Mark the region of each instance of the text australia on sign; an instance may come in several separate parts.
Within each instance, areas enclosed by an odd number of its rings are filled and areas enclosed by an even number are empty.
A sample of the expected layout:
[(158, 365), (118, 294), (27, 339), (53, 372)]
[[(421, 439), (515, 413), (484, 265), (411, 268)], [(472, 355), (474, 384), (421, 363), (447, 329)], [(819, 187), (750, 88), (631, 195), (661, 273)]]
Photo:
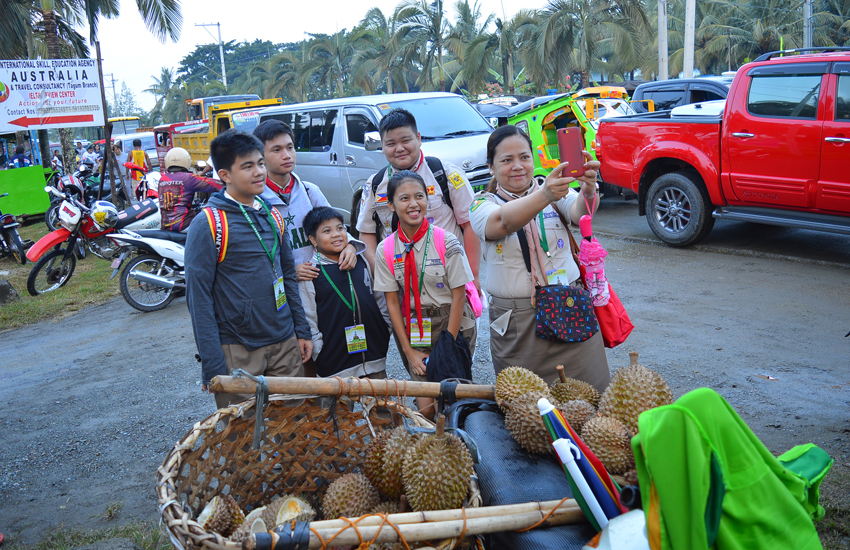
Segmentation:
[(97, 63), (93, 59), (57, 59), (53, 60), (12, 60), (0, 61), (0, 132), (10, 132), (55, 127), (80, 127), (105, 125)]

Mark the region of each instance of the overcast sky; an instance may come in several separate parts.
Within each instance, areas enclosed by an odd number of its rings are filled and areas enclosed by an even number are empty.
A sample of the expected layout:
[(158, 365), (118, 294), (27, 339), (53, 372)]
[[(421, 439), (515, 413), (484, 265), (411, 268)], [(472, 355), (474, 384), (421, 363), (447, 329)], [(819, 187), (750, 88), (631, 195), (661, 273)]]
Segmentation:
[[(99, 32), (103, 61), (104, 77), (108, 100), (112, 101), (111, 74), (115, 77), (118, 94), (121, 90), (121, 81), (125, 81), (143, 108), (150, 109), (155, 103), (153, 95), (141, 91), (153, 84), (152, 76), (158, 77), (163, 66), (176, 69), (181, 59), (199, 45), (217, 42), (217, 27), (196, 27), (195, 24), (220, 22), (222, 41), (252, 41), (256, 38), (276, 43), (293, 42), (303, 39), (305, 32), (331, 34), (342, 28), (350, 30), (361, 21), (370, 7), (378, 7), (388, 16), (398, 4), (399, 0), (297, 0), (293, 2), (270, 2), (262, 0), (182, 0), (183, 25), (180, 40), (176, 43), (161, 44), (145, 27), (134, 0), (121, 0), (121, 16), (113, 20), (101, 20)], [(495, 13), (500, 18), (505, 13), (509, 18), (522, 8), (542, 8), (547, 0), (479, 0), (483, 14)], [(444, 0), (450, 20), (457, 18), (453, 0)]]

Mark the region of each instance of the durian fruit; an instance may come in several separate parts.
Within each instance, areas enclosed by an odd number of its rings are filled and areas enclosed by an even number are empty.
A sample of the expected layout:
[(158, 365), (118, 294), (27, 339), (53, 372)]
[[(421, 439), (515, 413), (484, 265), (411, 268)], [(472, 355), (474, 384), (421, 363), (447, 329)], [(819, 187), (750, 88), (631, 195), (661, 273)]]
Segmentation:
[(310, 521), (315, 517), (316, 513), (314, 509), (306, 502), (302, 499), (294, 496), (285, 495), (267, 506), (262, 517), (267, 526), (272, 529), (282, 524), (293, 521)]
[[(246, 521), (235, 530), (230, 536), (230, 540), (237, 543), (241, 543), (251, 535), (259, 533), (263, 533), (267, 532), (271, 529), (260, 516), (261, 514), (253, 517), (250, 513), (246, 518)], [(264, 507), (258, 510), (263, 511)]]
[(636, 435), (638, 431), (638, 415), (647, 410), (673, 403), (673, 395), (669, 386), (660, 374), (642, 365), (637, 364), (638, 356), (637, 352), (631, 352), (631, 365), (615, 372), (608, 387), (603, 394), (600, 401), (599, 410), (600, 414), (618, 419), (625, 425), (631, 435)]
[(399, 426), (392, 431), (383, 448), (383, 470), (378, 479), (377, 488), (388, 497), (393, 500), (398, 500), (404, 492), (402, 475), (404, 458), (407, 451), (416, 441), (416, 437), (406, 431), (404, 426)]
[(631, 448), (629, 432), (623, 424), (617, 419), (603, 416), (598, 416), (591, 419), (585, 424), (581, 435), (584, 442), (603, 464), (609, 473), (617, 475), (622, 474), (635, 466), (635, 459)]
[(579, 399), (574, 399), (563, 403), (555, 403), (555, 405), (570, 425), (576, 432), (581, 433), (584, 425), (587, 421), (596, 416), (597, 412), (596, 408), (586, 401)]
[(530, 392), (536, 391), (545, 393), (548, 399), (549, 390), (547, 384), (536, 374), (524, 368), (514, 366), (512, 367), (507, 367), (498, 374), (495, 387), (495, 395), (496, 401), (501, 407), (503, 402), (507, 404), (517, 400)]
[[(546, 454), (552, 450), (552, 444), (539, 410), (537, 403), (540, 398), (552, 399), (547, 392), (533, 391), (526, 394), (513, 402), (504, 404), (506, 409), (505, 422), (506, 427), (516, 441), (527, 451), (534, 454)], [(553, 403), (557, 408), (560, 403)]]
[(380, 490), (383, 486), (384, 470), (384, 452), (385, 446), (392, 433), (390, 430), (384, 430), (372, 438), (366, 450), (364, 458), (363, 472), (373, 485)]
[(378, 491), (369, 481), (365, 475), (358, 473), (350, 473), (340, 477), (329, 486), (323, 500), (322, 505), (325, 519), (334, 519), (342, 517), (359, 517), (367, 513), (381, 502)]
[(201, 525), (204, 530), (218, 533), (226, 538), (245, 521), (245, 516), (234, 499), (229, 495), (217, 495), (210, 500), (199, 515), (196, 521)]
[(368, 512), (371, 514), (377, 514), (382, 513), (387, 515), (399, 513), (400, 507), (399, 503), (395, 501), (383, 501), (371, 510)]
[(403, 477), (405, 492), (409, 504), (414, 511), (441, 510), (460, 508), (468, 494), (470, 478), (473, 474), (473, 464), (471, 456), (464, 442), (456, 436), (444, 432), (445, 416), (439, 415), (437, 422), (436, 433), (425, 437), (416, 442), (405, 455)]
[(564, 374), (563, 366), (559, 365), (557, 368), (560, 377), (560, 381), (552, 385), (550, 392), (555, 399), (565, 403), (569, 401), (578, 399), (586, 401), (595, 407), (599, 406), (600, 395), (598, 391), (588, 383), (568, 377)]

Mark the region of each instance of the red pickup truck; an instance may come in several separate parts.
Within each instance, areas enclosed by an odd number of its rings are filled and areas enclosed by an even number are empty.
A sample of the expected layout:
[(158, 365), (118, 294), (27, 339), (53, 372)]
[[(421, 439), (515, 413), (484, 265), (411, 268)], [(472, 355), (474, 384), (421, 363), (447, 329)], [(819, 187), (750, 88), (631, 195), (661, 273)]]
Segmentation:
[(597, 135), (597, 155), (601, 155), (601, 177), (604, 182), (632, 190), (638, 195), (639, 215), (646, 215), (651, 230), (663, 241), (673, 246), (687, 246), (704, 238), (711, 231), (716, 217), (850, 234), (850, 47), (842, 51), (802, 54), (797, 50), (766, 54), (738, 70), (725, 101), (679, 107), (670, 111), (603, 119)]

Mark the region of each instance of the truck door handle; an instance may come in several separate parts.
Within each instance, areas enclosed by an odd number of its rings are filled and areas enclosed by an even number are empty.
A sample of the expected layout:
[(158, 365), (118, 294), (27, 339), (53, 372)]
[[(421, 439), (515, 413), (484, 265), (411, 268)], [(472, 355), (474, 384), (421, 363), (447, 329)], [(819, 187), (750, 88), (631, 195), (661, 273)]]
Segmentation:
[(331, 152), (330, 155), (330, 163), (331, 165), (335, 165), (338, 164), (337, 158), (337, 154), (335, 152)]
[(733, 132), (732, 135), (733, 137), (742, 138), (751, 138), (755, 137), (755, 135), (751, 133), (735, 132)]
[(850, 138), (832, 137), (829, 137), (825, 138), (826, 143), (827, 142), (834, 143), (850, 143)]
[(351, 155), (345, 155), (346, 160), (346, 164), (349, 166), (355, 166), (356, 164), (354, 157)]

